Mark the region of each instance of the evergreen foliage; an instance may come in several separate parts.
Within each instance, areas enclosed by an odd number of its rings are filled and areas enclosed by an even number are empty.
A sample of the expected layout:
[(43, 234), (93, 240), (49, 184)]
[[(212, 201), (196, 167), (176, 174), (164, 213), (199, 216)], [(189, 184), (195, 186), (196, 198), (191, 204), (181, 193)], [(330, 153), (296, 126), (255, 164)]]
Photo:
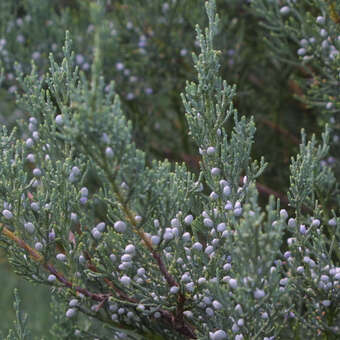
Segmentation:
[[(53, 300), (51, 306), (55, 320), (50, 335), (57, 339), (208, 339), (212, 340), (235, 339), (337, 339), (340, 335), (340, 199), (338, 183), (339, 169), (338, 150), (339, 73), (340, 69), (338, 3), (330, 1), (272, 1), (266, 0), (218, 2), (221, 6), (221, 16), (217, 16), (215, 0), (206, 1), (207, 25), (201, 16), (202, 8), (196, 8), (193, 1), (164, 3), (160, 1), (105, 1), (63, 2), (51, 1), (49, 5), (28, 1), (2, 2), (2, 31), (8, 39), (0, 41), (2, 64), (3, 110), (9, 113), (14, 105), (29, 117), (14, 125), (9, 116), (0, 134), (1, 161), (0, 174), (0, 241), (15, 272), (31, 282), (49, 286)], [(258, 119), (293, 141), (288, 151), (284, 137), (267, 147), (268, 165), (256, 147), (255, 123)], [(277, 178), (284, 163), (286, 167), (276, 185), (287, 193), (281, 201), (272, 195), (264, 204), (258, 195), (264, 191), (258, 177), (268, 172)], [(293, 117), (300, 109), (311, 116), (319, 112), (311, 129), (321, 133), (321, 142), (313, 135), (309, 141), (303, 129), (300, 142), (294, 135), (301, 124), (295, 124), (301, 117)], [(77, 32), (67, 32), (61, 57), (61, 36), (65, 27), (82, 29), (86, 27), (94, 45), (92, 51), (87, 41), (77, 41)], [(17, 323), (7, 339), (28, 339), (16, 294)], [(32, 22), (32, 38), (41, 25), (53, 26), (50, 33), (34, 42), (25, 38), (27, 26)], [(271, 110), (278, 112), (284, 106), (292, 120), (271, 122), (263, 118)], [(296, 95), (293, 100), (288, 89), (272, 97), (279, 83), (289, 81)], [(274, 167), (271, 163), (278, 155), (290, 158), (290, 168), (282, 158)], [(249, 60), (254, 50), (261, 67), (254, 67)], [(187, 162), (189, 166), (162, 159), (164, 155)], [(187, 31), (196, 21), (196, 41)], [(225, 50), (224, 39), (230, 40), (236, 49)], [(190, 65), (189, 51), (193, 51), (194, 73)], [(17, 64), (13, 64), (14, 50), (22, 44), (16, 55)], [(255, 46), (262, 31), (266, 38)], [(253, 111), (254, 117), (243, 115), (245, 110)], [(228, 56), (229, 66), (219, 62)], [(259, 27), (254, 32), (247, 22)], [(296, 143), (301, 146), (293, 157)], [(16, 22), (6, 20), (15, 14)], [(125, 24), (124, 16), (134, 19)], [(46, 55), (53, 44), (53, 53)], [(277, 75), (283, 64), (286, 69)], [(186, 25), (175, 25), (182, 20)]]

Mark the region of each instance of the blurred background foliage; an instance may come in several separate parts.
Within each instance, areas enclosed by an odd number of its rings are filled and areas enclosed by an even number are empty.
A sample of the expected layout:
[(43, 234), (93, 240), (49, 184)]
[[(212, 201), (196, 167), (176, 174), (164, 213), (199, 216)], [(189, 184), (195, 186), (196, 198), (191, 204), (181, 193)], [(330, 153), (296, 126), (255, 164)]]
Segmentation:
[[(48, 70), (50, 51), (60, 60), (66, 30), (70, 31), (77, 65), (87, 76), (90, 72), (94, 54), (95, 33), (100, 24), (101, 34), (102, 71), (106, 82), (114, 80), (126, 114), (133, 123), (135, 140), (138, 146), (148, 152), (150, 158), (167, 158), (173, 161), (184, 161), (193, 171), (197, 171), (199, 156), (188, 134), (180, 94), (184, 90), (185, 82), (195, 77), (191, 53), (197, 51), (195, 40), (195, 25), (205, 26), (204, 0), (171, 0), (167, 1), (123, 0), (102, 1), (82, 0), (1, 0), (0, 5), (0, 60), (2, 71), (0, 94), (0, 122), (11, 127), (19, 125), (21, 120), (29, 117), (30, 113), (22, 110), (15, 102), (15, 93), (22, 91), (16, 79), (17, 71), (30, 72), (33, 61), (41, 75)], [(285, 203), (284, 193), (289, 185), (289, 159), (298, 149), (301, 128), (304, 127), (308, 134), (315, 133), (319, 134), (324, 124), (331, 120), (336, 129), (340, 128), (334, 114), (339, 112), (338, 80), (330, 77), (339, 66), (339, 55), (328, 62), (320, 47), (319, 57), (311, 61), (298, 53), (303, 35), (319, 35), (319, 28), (312, 15), (324, 14), (329, 20), (330, 34), (336, 35), (339, 30), (338, 14), (340, 5), (329, 1), (301, 1), (298, 9), (303, 17), (284, 18), (278, 6), (291, 1), (247, 0), (217, 0), (217, 8), (221, 19), (220, 32), (216, 40), (216, 46), (221, 52), (222, 77), (229, 83), (238, 85), (235, 104), (241, 115), (254, 115), (257, 129), (254, 157), (264, 156), (269, 165), (259, 182), (259, 186), (262, 202), (267, 202), (269, 193), (275, 193)], [(47, 332), (50, 319), (47, 312), (49, 295), (48, 290), (40, 287), (32, 289), (29, 283), (24, 283), (13, 273), (1, 254), (0, 278), (1, 286), (0, 307), (2, 311), (11, 310), (13, 286), (19, 287), (24, 309), (28, 312), (34, 333), (41, 337), (42, 332)], [(0, 329), (6, 331), (15, 315), (11, 312), (1, 314)], [(339, 137), (334, 133), (332, 148), (335, 156)], [(335, 164), (337, 158), (330, 158), (327, 162)]]

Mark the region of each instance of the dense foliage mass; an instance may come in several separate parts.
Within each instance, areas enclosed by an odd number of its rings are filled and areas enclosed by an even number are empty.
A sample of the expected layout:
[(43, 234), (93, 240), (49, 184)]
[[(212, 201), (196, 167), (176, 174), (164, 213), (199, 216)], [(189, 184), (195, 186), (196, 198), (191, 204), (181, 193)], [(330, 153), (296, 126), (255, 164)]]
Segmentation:
[[(56, 339), (268, 339), (337, 339), (340, 335), (340, 195), (337, 181), (339, 175), (340, 47), (340, 4), (333, 1), (308, 0), (300, 1), (208, 1), (204, 4), (196, 1), (17, 1), (0, 2), (1, 119), (6, 126), (1, 129), (0, 205), (0, 241), (15, 272), (30, 281), (50, 287), (54, 322), (50, 335)], [(7, 339), (30, 339), (26, 317), (20, 313), (19, 298), (15, 293), (17, 320)]]

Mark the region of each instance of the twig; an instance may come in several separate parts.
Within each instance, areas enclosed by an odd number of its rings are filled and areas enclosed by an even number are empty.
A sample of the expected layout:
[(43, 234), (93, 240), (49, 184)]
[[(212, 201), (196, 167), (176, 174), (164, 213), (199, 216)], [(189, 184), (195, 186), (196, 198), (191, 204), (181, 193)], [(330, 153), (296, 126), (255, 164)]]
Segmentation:
[(11, 231), (8, 228), (4, 227), (1, 230), (2, 234), (16, 243), (20, 247), (28, 252), (30, 257), (35, 261), (39, 263), (52, 274), (55, 275), (59, 282), (61, 282), (64, 286), (75, 290), (80, 293), (81, 293), (90, 298), (97, 301), (103, 301), (101, 300), (106, 299), (111, 295), (107, 294), (101, 294), (93, 293), (84, 288), (79, 287), (73, 285), (73, 283), (67, 280), (62, 273), (60, 273), (54, 268), (52, 264), (46, 262), (43, 256), (37, 251), (31, 247), (24, 241), (18, 237)]
[(295, 145), (299, 145), (300, 143), (299, 139), (287, 130), (268, 120), (264, 118), (260, 118), (259, 120), (265, 125), (285, 136), (289, 138)]

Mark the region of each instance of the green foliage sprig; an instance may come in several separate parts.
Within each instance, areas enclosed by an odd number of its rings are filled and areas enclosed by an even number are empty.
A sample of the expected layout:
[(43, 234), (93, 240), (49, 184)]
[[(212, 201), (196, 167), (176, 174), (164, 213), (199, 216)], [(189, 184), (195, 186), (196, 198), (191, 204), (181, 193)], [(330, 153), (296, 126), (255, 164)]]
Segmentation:
[[(66, 339), (98, 337), (102, 339), (252, 339), (297, 338), (302, 337), (335, 339), (339, 336), (340, 260), (338, 247), (340, 240), (339, 197), (335, 174), (324, 161), (328, 151), (329, 131), (327, 126), (320, 146), (314, 136), (308, 143), (303, 132), (299, 155), (291, 159), (291, 170), (288, 211), (280, 207), (280, 202), (271, 197), (265, 209), (259, 204), (256, 180), (265, 170), (266, 162), (252, 160), (251, 148), (254, 142), (255, 128), (254, 118), (240, 117), (234, 103), (236, 90), (220, 77), (219, 51), (214, 49), (214, 39), (218, 34), (219, 18), (216, 14), (216, 2), (211, 0), (205, 4), (209, 24), (204, 33), (198, 26), (196, 32), (200, 54), (192, 54), (198, 80), (188, 82), (182, 96), (189, 133), (200, 152), (200, 173), (197, 177), (182, 164), (173, 164), (166, 160), (149, 162), (145, 152), (136, 146), (132, 124), (124, 115), (120, 99), (112, 82), (108, 84), (102, 74), (105, 60), (101, 38), (105, 33), (105, 25), (96, 31), (93, 65), (89, 76), (78, 68), (68, 32), (63, 50), (64, 59), (60, 62), (51, 54), (49, 72), (41, 76), (34, 65), (30, 74), (17, 67), (17, 79), (22, 91), (17, 93), (18, 103), (30, 116), (27, 124), (22, 124), (22, 132), (1, 130), (0, 203), (4, 206), (1, 215), (1, 244), (6, 250), (16, 272), (34, 282), (50, 286), (54, 297), (53, 305), (56, 323), (52, 330), (53, 336)], [(93, 5), (95, 20), (103, 19), (103, 7)]]

